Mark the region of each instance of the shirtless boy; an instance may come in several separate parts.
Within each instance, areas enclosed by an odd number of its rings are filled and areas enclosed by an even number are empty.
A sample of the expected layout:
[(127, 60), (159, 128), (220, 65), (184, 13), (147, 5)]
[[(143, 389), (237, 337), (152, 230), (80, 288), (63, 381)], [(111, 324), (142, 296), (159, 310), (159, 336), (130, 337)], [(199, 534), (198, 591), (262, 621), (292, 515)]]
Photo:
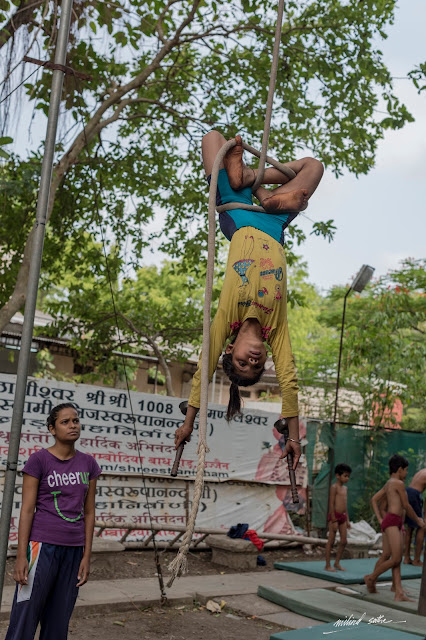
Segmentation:
[[(407, 534), (405, 538), (404, 564), (412, 564), (416, 566), (422, 566), (421, 555), (423, 549), (424, 535), (424, 529), (418, 527), (416, 522), (406, 515), (405, 522), (407, 526)], [(408, 501), (418, 516), (422, 518), (423, 512), (423, 502), (422, 495), (426, 488), (426, 467), (415, 474), (409, 486), (406, 490)], [(415, 552), (413, 562), (410, 557), (410, 552), (412, 536), (415, 530)]]
[[(345, 569), (340, 565), (340, 561), (347, 542), (347, 529), (351, 528), (347, 512), (347, 489), (345, 485), (349, 480), (352, 470), (349, 465), (342, 463), (335, 467), (336, 482), (331, 486), (330, 493), (328, 516), (329, 528), (328, 540), (325, 551), (326, 559), (326, 563), (325, 570), (334, 572), (337, 570), (344, 571)], [(336, 537), (337, 529), (339, 529), (340, 538), (340, 542), (337, 550), (334, 568), (330, 565), (331, 551)]]
[[(364, 581), (370, 593), (376, 593), (376, 583), (378, 576), (392, 568), (396, 601), (411, 601), (403, 592), (400, 571), (400, 566), (402, 558), (402, 545), (401, 530), (403, 526), (403, 517), (404, 511), (424, 530), (425, 524), (422, 518), (418, 517), (408, 501), (404, 483), (408, 469), (408, 461), (400, 455), (395, 455), (390, 458), (389, 463), (390, 478), (381, 490), (374, 495), (371, 501), (374, 512), (380, 523), (383, 536), (383, 555), (378, 561), (372, 574), (364, 575)], [(384, 498), (387, 502), (388, 512), (382, 517), (379, 505)]]

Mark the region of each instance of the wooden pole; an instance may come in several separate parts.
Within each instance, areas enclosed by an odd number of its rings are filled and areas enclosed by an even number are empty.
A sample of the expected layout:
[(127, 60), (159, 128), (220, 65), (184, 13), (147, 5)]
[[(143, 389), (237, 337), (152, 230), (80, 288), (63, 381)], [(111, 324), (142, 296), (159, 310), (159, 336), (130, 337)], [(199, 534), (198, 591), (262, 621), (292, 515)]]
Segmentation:
[[(422, 575), (421, 586), (419, 600), (417, 613), (422, 616), (426, 616), (426, 552), (424, 552), (423, 568)], [(426, 624), (425, 627), (426, 629)]]

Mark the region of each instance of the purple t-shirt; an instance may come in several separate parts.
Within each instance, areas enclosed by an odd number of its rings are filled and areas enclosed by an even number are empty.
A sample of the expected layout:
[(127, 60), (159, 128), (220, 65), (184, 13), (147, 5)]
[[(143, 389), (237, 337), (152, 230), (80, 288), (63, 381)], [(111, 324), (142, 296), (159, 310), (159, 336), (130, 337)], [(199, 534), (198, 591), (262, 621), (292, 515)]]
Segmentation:
[(30, 540), (52, 544), (68, 546), (84, 546), (85, 542), (84, 517), (84, 504), (90, 480), (97, 477), (101, 474), (101, 469), (93, 457), (77, 450), (74, 457), (67, 460), (60, 460), (45, 448), (31, 455), (22, 471), (40, 480), (36, 502), (36, 508), (30, 534)]

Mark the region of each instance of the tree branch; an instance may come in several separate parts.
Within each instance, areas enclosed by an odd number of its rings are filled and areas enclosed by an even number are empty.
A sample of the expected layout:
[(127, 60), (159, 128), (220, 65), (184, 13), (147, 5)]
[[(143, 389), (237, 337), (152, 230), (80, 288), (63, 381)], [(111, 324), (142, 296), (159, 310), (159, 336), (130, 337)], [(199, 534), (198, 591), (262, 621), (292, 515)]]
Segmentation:
[(141, 330), (134, 324), (132, 320), (125, 315), (118, 311), (118, 316), (126, 322), (133, 332), (139, 335), (145, 339), (147, 343), (152, 349), (158, 360), (160, 365), (163, 370), (166, 380), (166, 384), (167, 394), (174, 397), (172, 381), (170, 370), (166, 360), (163, 355), (154, 338), (148, 335)]
[(17, 30), (23, 25), (31, 23), (38, 8), (46, 2), (46, 0), (21, 0), (19, 7), (0, 31), (0, 49), (12, 38)]
[[(191, 8), (176, 30), (173, 37), (166, 41), (150, 63), (143, 70), (129, 82), (113, 91), (98, 108), (83, 130), (71, 144), (68, 150), (53, 169), (51, 186), (46, 217), (46, 224), (49, 220), (53, 209), (56, 192), (65, 174), (75, 163), (83, 149), (98, 135), (103, 128), (117, 119), (121, 111), (126, 105), (126, 101), (116, 110), (113, 116), (102, 121), (103, 116), (108, 110), (121, 102), (123, 97), (135, 89), (139, 89), (154, 72), (160, 67), (161, 63), (172, 50), (179, 44), (182, 32), (193, 20), (201, 0), (193, 0)], [(8, 302), (0, 311), (0, 334), (12, 317), (23, 305), (25, 301), (29, 270), (33, 232), (31, 230), (24, 251), (24, 257), (19, 270), (14, 290)]]

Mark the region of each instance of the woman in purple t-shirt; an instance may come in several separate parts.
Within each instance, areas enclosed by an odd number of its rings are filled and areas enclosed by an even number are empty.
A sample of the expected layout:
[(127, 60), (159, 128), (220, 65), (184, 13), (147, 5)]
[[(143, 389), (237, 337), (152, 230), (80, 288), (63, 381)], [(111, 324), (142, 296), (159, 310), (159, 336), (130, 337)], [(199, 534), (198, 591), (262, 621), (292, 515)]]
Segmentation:
[(41, 625), (40, 640), (66, 640), (69, 622), (80, 587), (88, 580), (90, 566), (90, 557), (95, 519), (95, 502), (96, 482), (101, 470), (94, 458), (75, 449), (75, 443), (80, 436), (80, 422), (78, 414), (73, 404), (65, 403), (57, 406), (52, 410), (47, 420), (48, 429), (55, 438), (55, 444), (47, 449), (43, 449), (31, 455), (23, 469), (22, 502), (18, 533), (18, 547), (14, 576), (17, 584), (8, 631), (5, 640), (33, 640), (38, 624)]

